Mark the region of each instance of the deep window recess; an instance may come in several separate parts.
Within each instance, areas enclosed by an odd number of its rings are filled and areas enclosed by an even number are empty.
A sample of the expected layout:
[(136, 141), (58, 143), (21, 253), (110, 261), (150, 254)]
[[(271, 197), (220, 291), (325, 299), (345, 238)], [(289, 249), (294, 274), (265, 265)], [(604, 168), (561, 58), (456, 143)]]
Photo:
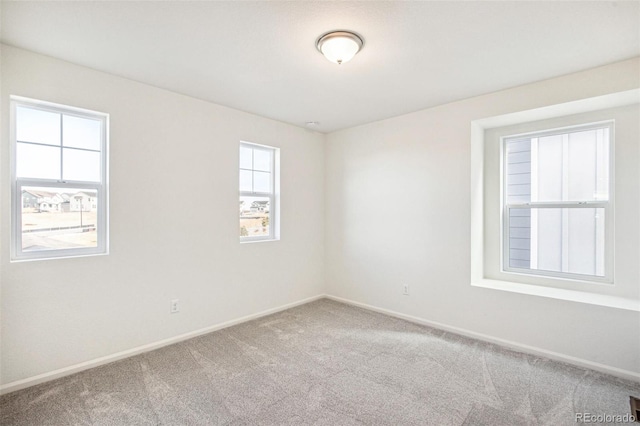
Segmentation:
[(613, 123), (606, 122), (503, 138), (503, 227), (504, 231), (503, 250), (503, 271), (581, 280), (611, 282), (612, 258), (612, 217), (611, 152)]
[(107, 149), (108, 115), (76, 108), (16, 97), (11, 97), (12, 183), (12, 260), (25, 260), (99, 254), (107, 253)]
[(278, 171), (276, 167), (276, 159), (277, 149), (270, 147), (243, 142), (240, 144), (239, 159), (239, 234), (241, 242), (276, 239), (276, 222), (277, 209), (275, 197), (276, 193), (276, 179)]

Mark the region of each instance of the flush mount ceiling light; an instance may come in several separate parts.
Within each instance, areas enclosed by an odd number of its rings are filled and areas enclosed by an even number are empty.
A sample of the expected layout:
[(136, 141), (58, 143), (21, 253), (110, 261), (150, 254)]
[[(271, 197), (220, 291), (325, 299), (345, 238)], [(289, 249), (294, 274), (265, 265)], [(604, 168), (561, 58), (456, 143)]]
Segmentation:
[(316, 45), (317, 49), (330, 61), (340, 65), (349, 61), (362, 49), (364, 43), (362, 37), (350, 31), (333, 31), (323, 35), (317, 40)]

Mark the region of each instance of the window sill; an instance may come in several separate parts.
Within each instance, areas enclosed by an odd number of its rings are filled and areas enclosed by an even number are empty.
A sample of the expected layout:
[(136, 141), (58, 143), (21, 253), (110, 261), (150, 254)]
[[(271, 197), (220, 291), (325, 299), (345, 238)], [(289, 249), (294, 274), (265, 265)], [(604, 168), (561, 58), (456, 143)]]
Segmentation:
[(544, 287), (527, 284), (487, 279), (471, 283), (472, 286), (523, 294), (556, 299), (588, 304), (638, 312), (640, 312), (640, 300), (629, 299), (620, 297), (581, 292), (573, 290)]
[(280, 241), (280, 239), (278, 238), (274, 238), (272, 239), (260, 239), (252, 240), (240, 241), (240, 244), (247, 244), (260, 243), (273, 242)]
[(75, 253), (71, 254), (59, 255), (50, 254), (46, 256), (39, 257), (35, 256), (23, 257), (15, 257), (10, 259), (10, 263), (18, 263), (38, 261), (44, 261), (64, 259), (71, 259), (92, 257), (99, 256), (105, 256), (109, 255), (109, 251), (99, 251), (101, 252), (85, 253)]

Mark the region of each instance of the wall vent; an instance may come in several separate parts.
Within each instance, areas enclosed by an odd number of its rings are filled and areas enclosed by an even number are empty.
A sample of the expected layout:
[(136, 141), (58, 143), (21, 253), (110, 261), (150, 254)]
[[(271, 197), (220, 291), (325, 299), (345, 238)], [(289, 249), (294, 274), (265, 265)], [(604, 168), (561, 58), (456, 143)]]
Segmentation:
[(640, 398), (638, 398), (631, 396), (630, 398), (631, 412), (635, 419), (635, 422), (640, 422)]

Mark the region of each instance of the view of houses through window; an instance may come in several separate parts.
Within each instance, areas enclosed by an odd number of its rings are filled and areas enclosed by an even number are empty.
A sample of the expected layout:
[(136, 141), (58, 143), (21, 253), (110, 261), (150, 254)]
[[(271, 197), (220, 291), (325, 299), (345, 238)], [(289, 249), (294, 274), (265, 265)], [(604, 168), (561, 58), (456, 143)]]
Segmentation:
[(240, 237), (259, 236), (269, 236), (270, 210), (270, 202), (268, 198), (262, 197), (241, 196), (239, 201), (240, 207)]
[(13, 162), (12, 203), (12, 259), (17, 260), (107, 253), (107, 132), (108, 118), (106, 114), (29, 99), (12, 97), (13, 122), (12, 141)]
[(241, 241), (275, 239), (273, 218), (274, 210), (275, 179), (275, 148), (246, 143), (240, 143), (239, 183), (239, 214), (240, 236)]
[(22, 187), (22, 251), (30, 251), (55, 248), (97, 247), (97, 194), (95, 190), (43, 187)]

